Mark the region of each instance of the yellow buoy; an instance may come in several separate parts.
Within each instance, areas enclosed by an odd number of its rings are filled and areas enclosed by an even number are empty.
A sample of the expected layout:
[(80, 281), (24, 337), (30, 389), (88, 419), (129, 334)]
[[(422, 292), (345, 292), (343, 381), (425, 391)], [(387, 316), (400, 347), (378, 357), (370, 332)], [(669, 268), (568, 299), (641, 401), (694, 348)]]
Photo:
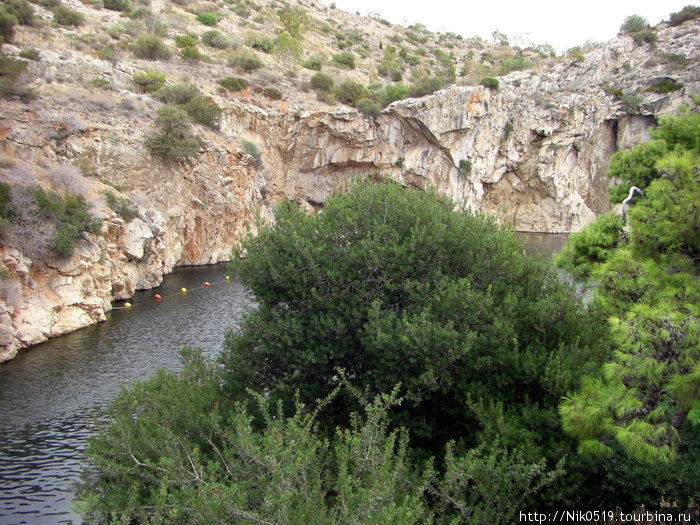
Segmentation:
[(181, 287), (181, 292), (182, 294), (186, 294), (187, 293), (187, 289), (183, 287), (182, 289)]
[(125, 304), (124, 302), (124, 307), (128, 309), (129, 308), (131, 308), (132, 304), (130, 302), (126, 302)]
[(228, 275), (226, 275), (225, 279), (226, 281), (230, 281), (230, 276)]

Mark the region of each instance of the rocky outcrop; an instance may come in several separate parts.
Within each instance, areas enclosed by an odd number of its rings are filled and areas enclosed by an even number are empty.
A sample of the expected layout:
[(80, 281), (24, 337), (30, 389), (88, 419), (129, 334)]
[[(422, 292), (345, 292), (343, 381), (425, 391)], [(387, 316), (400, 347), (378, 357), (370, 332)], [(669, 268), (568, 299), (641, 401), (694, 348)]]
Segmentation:
[[(132, 71), (90, 58), (86, 66), (90, 77), (108, 79), (114, 89), (97, 96), (91, 89), (54, 85), (28, 106), (18, 102), (5, 103), (0, 128), (0, 144), (4, 160), (0, 179), (14, 184), (35, 184), (86, 195), (103, 224), (99, 235), (84, 234), (71, 257), (32, 261), (15, 247), (1, 247), (0, 256), (4, 277), (0, 282), (0, 361), (13, 357), (17, 349), (104, 319), (112, 300), (129, 298), (135, 290), (156, 286), (175, 265), (215, 263), (230, 258), (230, 250), (258, 217), (270, 219), (276, 202), (289, 197), (311, 210), (321, 209), (328, 196), (356, 176), (389, 177), (411, 188), (435, 188), (460, 206), (493, 215), (522, 231), (565, 232), (578, 230), (609, 209), (605, 171), (612, 153), (646, 138), (659, 116), (693, 102), (689, 95), (700, 92), (697, 63), (700, 23), (687, 23), (679, 28), (660, 28), (657, 46), (638, 46), (628, 37), (594, 47), (583, 60), (565, 59), (541, 71), (516, 72), (500, 79), (500, 89), (454, 86), (427, 97), (395, 102), (374, 119), (349, 108), (309, 112), (295, 106), (271, 111), (211, 94), (224, 111), (219, 132), (199, 128), (200, 150), (197, 163), (174, 165), (152, 157), (144, 147), (157, 103), (151, 97), (126, 91)], [(45, 56), (52, 78), (68, 78), (86, 69), (60, 57)], [(79, 165), (85, 180), (72, 189), (52, 175), (51, 166)], [(122, 217), (105, 202), (106, 191), (132, 201), (137, 215)], [(654, 84), (669, 78), (685, 87), (669, 93), (655, 93)], [(244, 152), (241, 141), (252, 141), (262, 153), (259, 160)], [(618, 100), (611, 93), (629, 95)]]

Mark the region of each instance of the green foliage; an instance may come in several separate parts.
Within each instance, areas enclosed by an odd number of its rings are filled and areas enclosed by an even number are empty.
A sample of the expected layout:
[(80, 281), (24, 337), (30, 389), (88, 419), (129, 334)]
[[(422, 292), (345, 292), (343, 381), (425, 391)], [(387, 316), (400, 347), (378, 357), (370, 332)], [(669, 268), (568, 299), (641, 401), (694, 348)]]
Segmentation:
[(463, 159), (459, 161), (459, 171), (461, 176), (464, 177), (468, 176), (471, 173), (472, 169), (472, 165), (471, 161), (464, 159)]
[(29, 25), (32, 21), (34, 14), (34, 9), (30, 3), (26, 0), (4, 0), (1, 7), (8, 13), (16, 18), (18, 24)]
[(666, 79), (653, 83), (648, 89), (653, 92), (665, 94), (682, 89), (684, 86), (683, 84), (673, 79)]
[(64, 198), (54, 193), (36, 187), (28, 190), (42, 217), (54, 225), (54, 233), (49, 246), (57, 255), (65, 257), (72, 255), (75, 243), (80, 237), (83, 231), (95, 233), (99, 232), (100, 222), (89, 214), (89, 205), (82, 196), (68, 195)]
[(145, 73), (136, 73), (133, 77), (134, 82), (138, 87), (139, 91), (143, 93), (154, 93), (160, 90), (165, 85), (166, 75), (158, 71), (149, 71)]
[(279, 89), (272, 87), (266, 87), (268, 88), (264, 88), (263, 93), (264, 96), (272, 100), (281, 100), (282, 98), (282, 93)]
[(647, 20), (643, 17), (639, 15), (629, 15), (624, 21), (620, 28), (620, 33), (633, 33), (645, 30), (650, 28), (649, 24)]
[(676, 26), (690, 20), (694, 20), (700, 18), (700, 7), (696, 6), (689, 5), (682, 8), (680, 12), (671, 13), (669, 20), (669, 24), (672, 26)]
[(0, 45), (4, 42), (12, 42), (14, 35), (14, 27), (19, 23), (17, 17), (10, 13), (5, 9), (3, 5), (0, 5)]
[(234, 51), (229, 55), (228, 62), (229, 66), (239, 69), (246, 72), (251, 72), (261, 68), (263, 64), (261, 60), (255, 52), (247, 50)]
[[(653, 141), (616, 154), (611, 162), (611, 170), (618, 176), (625, 176), (644, 187), (645, 198), (636, 199), (628, 214), (628, 232), (620, 231), (621, 221), (615, 225), (611, 216), (602, 217), (610, 223), (609, 227), (600, 219), (586, 229), (581, 237), (572, 236), (575, 247), (566, 247), (557, 263), (570, 269), (575, 277), (590, 277), (595, 284), (594, 299), (609, 315), (615, 351), (600, 373), (586, 377), (581, 389), (567, 397), (559, 408), (565, 430), (580, 440), (580, 452), (611, 456), (618, 449), (643, 463), (680, 461), (678, 451), (686, 434), (694, 432), (684, 424), (698, 397), (698, 371), (700, 367), (700, 329), (697, 324), (700, 300), (700, 284), (696, 261), (700, 254), (699, 211), (700, 194), (698, 138), (700, 134), (700, 117), (686, 110), (677, 117), (665, 117), (652, 133)], [(600, 235), (587, 234), (587, 229)]]
[[(392, 411), (392, 421), (410, 426), (415, 443), (435, 454), (451, 439), (461, 439), (468, 446), (477, 444), (490, 423), (477, 415), (491, 403), (508, 402), (500, 441), (507, 449), (524, 439), (531, 457), (556, 456), (562, 448), (539, 448), (543, 442), (562, 440), (555, 423), (558, 397), (576, 385), (582, 366), (592, 371), (600, 358), (597, 348), (602, 338), (582, 305), (545, 262), (525, 257), (517, 238), (485, 218), (453, 211), (454, 203), (428, 192), (406, 190), (394, 184), (355, 184), (349, 193), (327, 200), (322, 215), (308, 216), (293, 203), (280, 203), (274, 224), (241, 244), (248, 257), (236, 261), (235, 268), (256, 297), (258, 306), (226, 340), (223, 356), (228, 392), (237, 397), (246, 386), (271, 392), (288, 403), (298, 389), (302, 400), (323, 399), (341, 368), (356, 388), (370, 396), (390, 390), (400, 381), (406, 397), (401, 407)], [(343, 391), (334, 403), (327, 422), (330, 427), (345, 419), (356, 403)]]
[(130, 0), (103, 0), (103, 6), (107, 9), (118, 11), (127, 11), (131, 9), (131, 4)]
[(331, 91), (334, 85), (334, 80), (329, 75), (320, 72), (313, 75), (310, 80), (310, 84), (313, 89), (318, 91), (327, 92)]
[(64, 26), (72, 26), (77, 27), (83, 25), (84, 22), (84, 18), (82, 14), (78, 12), (65, 7), (66, 6), (60, 5), (52, 9), (54, 22), (59, 25)]
[(20, 57), (23, 58), (30, 60), (38, 61), (40, 58), (40, 54), (38, 50), (33, 48), (26, 48), (22, 50), (21, 50), (19, 54)]
[(300, 40), (303, 38), (303, 34), (311, 27), (311, 19), (305, 9), (296, 6), (291, 8), (286, 8), (278, 12), (279, 18), (284, 30), (290, 34), (295, 39)]
[(198, 40), (194, 37), (190, 35), (178, 35), (174, 37), (175, 45), (179, 48), (183, 48), (195, 46), (197, 45)]
[(427, 76), (423, 75), (416, 78), (408, 88), (407, 96), (414, 97), (419, 97), (431, 94), (443, 87), (441, 79), (434, 76)]
[(167, 104), (181, 105), (186, 104), (195, 98), (201, 96), (201, 92), (198, 87), (190, 83), (180, 83), (162, 87), (156, 94), (156, 98)]
[(231, 44), (229, 39), (222, 33), (217, 30), (209, 30), (204, 32), (201, 36), (201, 41), (206, 45), (218, 49), (227, 49)]
[(259, 161), (261, 157), (261, 153), (259, 149), (256, 144), (252, 142), (247, 140), (243, 140), (241, 144), (244, 150), (247, 154), (251, 156), (257, 161)]
[(139, 213), (137, 208), (131, 200), (127, 197), (116, 197), (113, 192), (107, 190), (104, 194), (108, 206), (122, 218), (127, 221), (129, 221), (139, 216)]
[(257, 34), (250, 34), (246, 39), (245, 44), (250, 47), (254, 49), (258, 50), (267, 54), (271, 53), (275, 47), (275, 43), (272, 39), (265, 35)]
[(567, 55), (576, 62), (584, 61), (585, 57), (582, 48), (579, 46), (574, 46), (567, 51)]
[(523, 56), (517, 56), (515, 57), (508, 57), (503, 60), (500, 65), (499, 70), (499, 75), (506, 75), (511, 72), (531, 68), (534, 63)]
[(607, 213), (599, 216), (595, 222), (584, 228), (581, 232), (570, 235), (567, 242), (562, 251), (554, 256), (553, 260), (556, 265), (565, 269), (574, 277), (579, 280), (587, 278), (594, 269), (596, 269), (610, 257), (614, 248), (623, 240), (623, 223), (621, 217), (613, 213)]
[(192, 120), (198, 123), (213, 129), (218, 129), (222, 113), (221, 109), (212, 99), (201, 96), (197, 96), (181, 106), (185, 110)]
[(408, 88), (402, 83), (398, 83), (396, 84), (389, 84), (384, 87), (384, 93), (381, 97), (381, 101), (383, 105), (387, 105), (395, 101), (405, 98), (408, 92)]
[(631, 113), (638, 112), (641, 106), (642, 101), (641, 97), (635, 94), (624, 94), (620, 99), (622, 103), (623, 107), (626, 111)]
[(361, 100), (369, 97), (369, 94), (365, 86), (347, 77), (343, 82), (334, 88), (333, 92), (339, 101), (350, 105), (354, 105)]
[(318, 56), (310, 57), (302, 62), (302, 65), (304, 68), (316, 71), (321, 71), (322, 67), (322, 61)]
[(187, 114), (184, 109), (174, 105), (166, 104), (157, 110), (157, 117), (154, 124), (160, 128), (160, 134), (151, 136), (146, 139), (146, 145), (154, 154), (174, 162), (179, 162), (187, 160), (198, 155), (199, 142), (190, 133), (191, 126)]
[(355, 56), (352, 52), (348, 51), (344, 51), (333, 55), (332, 60), (333, 64), (339, 67), (347, 69), (353, 69), (356, 67), (355, 62)]
[(140, 58), (150, 60), (168, 60), (172, 55), (170, 48), (164, 43), (162, 39), (154, 35), (145, 33), (138, 36), (132, 47), (134, 55)]
[(329, 400), (310, 410), (298, 403), (292, 415), (286, 417), (280, 408), (261, 396), (255, 396), (252, 405), (256, 418), (244, 404), (231, 402), (221, 393), (218, 368), (203, 360), (199, 351), (183, 350), (184, 369), (181, 373), (159, 370), (153, 378), (123, 391), (108, 409), (109, 424), (90, 441), (87, 452), (95, 467), (84, 476), (80, 496), (87, 519), (94, 522), (183, 523), (247, 522), (332, 525), (339, 523), (423, 523), (428, 514), (422, 494), (422, 479), (414, 473), (408, 459), (406, 432), (389, 430), (386, 415), (395, 398), (388, 396), (365, 404), (362, 411), (343, 428), (339, 428), (330, 444), (319, 432), (315, 421)]
[(364, 115), (374, 117), (378, 116), (381, 112), (381, 108), (377, 102), (368, 98), (362, 98), (355, 103), (355, 107)]
[(619, 151), (612, 157), (608, 168), (607, 175), (622, 182), (608, 190), (611, 202), (621, 202), (627, 195), (631, 186), (636, 186), (643, 190), (655, 178), (659, 176), (656, 167), (656, 163), (662, 155), (666, 153), (668, 146), (665, 140), (654, 140), (647, 142), (641, 143), (629, 150)]
[(496, 90), (499, 89), (499, 83), (498, 79), (490, 77), (485, 77), (480, 80), (480, 85), (487, 87), (488, 89), (492, 89)]
[(298, 60), (302, 52), (302, 48), (297, 39), (292, 36), (289, 32), (285, 31), (279, 35), (275, 49), (275, 54), (283, 60), (287, 61)]
[(202, 12), (197, 15), (196, 20), (201, 23), (205, 25), (210, 27), (218, 25), (218, 16), (214, 13), (206, 12)]
[(246, 79), (239, 77), (226, 77), (219, 80), (219, 84), (225, 88), (230, 91), (240, 91), (247, 88), (250, 84)]
[(631, 34), (636, 44), (640, 45), (645, 43), (652, 44), (656, 43), (658, 37), (656, 33), (651, 29), (647, 29), (631, 33)]
[(194, 63), (198, 62), (202, 60), (203, 56), (199, 50), (196, 46), (189, 46), (181, 49), (180, 51), (180, 55), (183, 60), (190, 63)]
[(20, 75), (27, 69), (27, 64), (25, 61), (12, 59), (0, 52), (0, 97), (7, 98), (16, 94), (18, 90), (17, 85)]

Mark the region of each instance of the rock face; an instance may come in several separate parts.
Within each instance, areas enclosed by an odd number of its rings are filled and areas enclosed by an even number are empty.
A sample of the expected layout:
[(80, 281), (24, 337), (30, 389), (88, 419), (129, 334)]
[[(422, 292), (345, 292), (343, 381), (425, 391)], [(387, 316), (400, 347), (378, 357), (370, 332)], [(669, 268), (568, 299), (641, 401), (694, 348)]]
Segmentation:
[[(104, 319), (112, 300), (129, 298), (136, 289), (155, 287), (175, 265), (204, 264), (227, 260), (233, 247), (258, 216), (270, 220), (276, 203), (290, 197), (311, 210), (319, 210), (329, 195), (355, 177), (389, 177), (415, 189), (435, 188), (459, 205), (490, 214), (522, 231), (561, 232), (577, 231), (610, 207), (606, 192), (609, 183), (604, 174), (612, 153), (645, 139), (660, 115), (672, 112), (683, 104), (694, 105), (690, 94), (699, 93), (700, 24), (694, 21), (677, 28), (660, 28), (657, 46), (637, 46), (628, 36), (594, 47), (582, 60), (566, 59), (542, 71), (516, 72), (500, 79), (500, 89), (454, 86), (427, 97), (395, 102), (374, 119), (347, 108), (313, 112), (294, 107), (270, 111), (212, 95), (224, 111), (219, 133), (199, 127), (200, 151), (197, 163), (174, 165), (152, 157), (143, 144), (150, 132), (156, 103), (151, 97), (123, 91), (94, 98), (91, 91), (57, 87), (28, 106), (15, 101), (4, 104), (0, 132), (0, 152), (14, 161), (0, 171), (0, 180), (13, 184), (37, 184), (55, 190), (66, 182), (52, 174), (51, 165), (79, 164), (85, 177), (74, 191), (87, 197), (102, 222), (100, 235), (84, 234), (71, 258), (32, 261), (15, 246), (0, 247), (0, 262), (6, 278), (0, 279), (0, 362), (13, 357), (18, 349)], [(111, 79), (112, 84), (126, 90), (132, 73), (92, 58), (89, 63), (90, 76)], [(104, 196), (108, 191), (135, 204), (136, 217), (121, 216), (107, 205)], [(69, 76), (76, 64), (48, 56), (44, 59), (57, 74)], [(671, 78), (685, 87), (669, 93), (656, 93), (654, 84)], [(261, 152), (259, 161), (243, 151), (243, 139), (254, 143)], [(620, 100), (608, 94), (614, 89), (627, 96)]]

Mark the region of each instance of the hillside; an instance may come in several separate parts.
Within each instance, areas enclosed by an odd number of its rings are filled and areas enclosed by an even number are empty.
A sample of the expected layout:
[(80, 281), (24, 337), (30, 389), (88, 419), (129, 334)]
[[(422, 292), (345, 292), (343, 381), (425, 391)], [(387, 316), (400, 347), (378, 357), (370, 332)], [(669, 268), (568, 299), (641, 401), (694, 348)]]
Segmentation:
[[(546, 45), (522, 50), (506, 45), (506, 35), (496, 35), (502, 45), (429, 32), (420, 26), (402, 27), (309, 2), (224, 3), (153, 1), (150, 5), (106, 0), (105, 4), (71, 1), (58, 10), (53, 0), (23, 5), (22, 0), (5, 1), (4, 11), (30, 5), (33, 12), (1, 48), (0, 182), (5, 184), (6, 202), (15, 202), (14, 213), (3, 204), (2, 303), (0, 303), (0, 359), (11, 358), (18, 348), (102, 320), (112, 301), (130, 297), (136, 289), (153, 287), (177, 264), (204, 264), (229, 259), (231, 250), (258, 214), (269, 218), (277, 202), (287, 196), (311, 210), (322, 207), (324, 198), (354, 175), (393, 177), (407, 186), (434, 187), (458, 204), (479, 209), (526, 231), (575, 232), (611, 207), (605, 190), (611, 184), (604, 175), (610, 155), (645, 138), (658, 116), (689, 104), (698, 92), (699, 21), (663, 25), (609, 42), (572, 50), (564, 57), (552, 57)], [(193, 127), (154, 148), (154, 138), (164, 134), (162, 108), (181, 101), (189, 117), (174, 123)], [(77, 202), (73, 208), (54, 203), (49, 214), (26, 188), (37, 187)], [(98, 222), (74, 224), (76, 206)], [(181, 140), (184, 149), (173, 148), (173, 138)], [(56, 232), (63, 232), (62, 244), (56, 242)]]

